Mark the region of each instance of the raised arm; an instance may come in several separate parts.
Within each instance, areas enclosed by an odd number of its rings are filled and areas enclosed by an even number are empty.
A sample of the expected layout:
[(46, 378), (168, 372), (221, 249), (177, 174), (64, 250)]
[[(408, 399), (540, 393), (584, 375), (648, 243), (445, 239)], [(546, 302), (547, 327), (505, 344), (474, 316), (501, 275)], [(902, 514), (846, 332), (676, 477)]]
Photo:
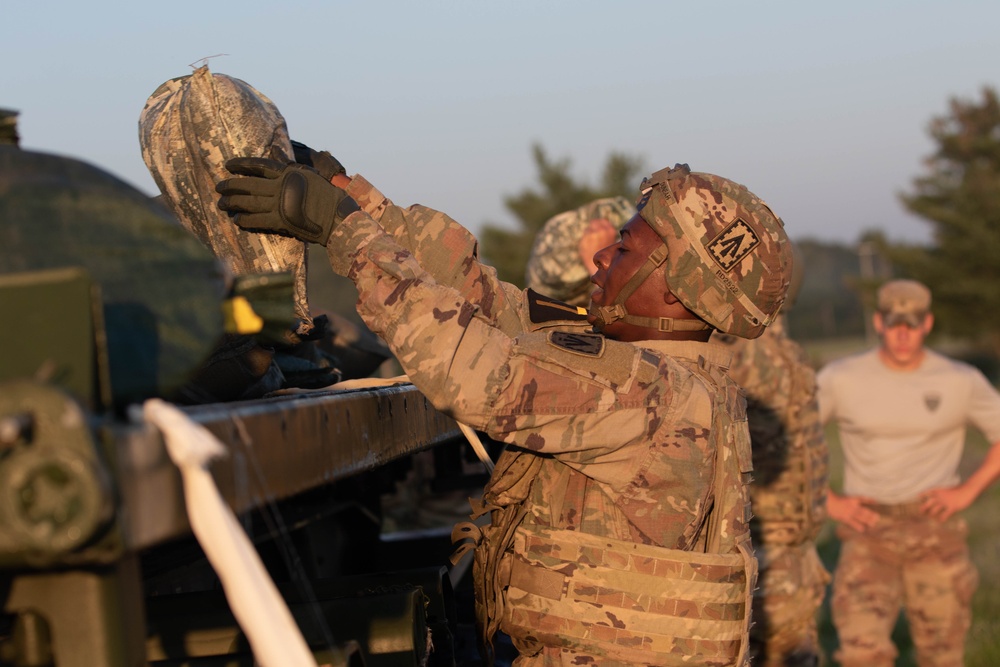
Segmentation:
[[(520, 288), (500, 281), (494, 268), (481, 263), (478, 258), (478, 242), (474, 235), (449, 216), (424, 206), (398, 207), (361, 175), (349, 177), (341, 163), (327, 152), (318, 152), (295, 141), (296, 158), (299, 163), (314, 167), (335, 186), (344, 191), (401, 246), (410, 252), (436, 282), (456, 289), (470, 302), (480, 307), (483, 316), (512, 335), (520, 331)], [(328, 252), (339, 252), (334, 245)]]

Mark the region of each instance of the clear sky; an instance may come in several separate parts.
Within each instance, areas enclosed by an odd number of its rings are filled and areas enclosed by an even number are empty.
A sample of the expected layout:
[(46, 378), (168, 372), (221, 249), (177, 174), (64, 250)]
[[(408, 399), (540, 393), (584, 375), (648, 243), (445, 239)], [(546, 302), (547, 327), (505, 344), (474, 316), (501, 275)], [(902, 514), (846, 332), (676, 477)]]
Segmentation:
[(79, 157), (106, 169), (149, 194), (157, 192), (140, 156), (136, 122), (147, 98), (164, 80), (192, 72), (192, 66), (208, 56), (211, 70), (243, 79), (271, 98), (285, 116), (292, 137), (335, 153), (352, 173), (361, 172), (399, 204), (425, 203), (448, 213), (476, 232), (484, 222), (513, 224), (502, 197), (537, 183), (530, 148), (540, 142), (552, 158), (569, 158), (578, 177), (595, 180), (611, 150), (643, 157), (648, 172), (679, 162), (744, 183), (784, 218), (791, 237), (853, 242), (864, 229), (880, 229), (895, 240), (927, 241), (930, 227), (906, 213), (898, 202), (933, 149), (926, 127), (933, 116), (946, 114), (950, 97), (978, 100), (983, 86), (1000, 86), (1000, 1), (949, 0), (676, 2), (671, 0), (445, 0), (377, 2), (293, 1), (190, 2), (9, 0), (0, 11), (0, 107), (18, 109), (23, 148)]

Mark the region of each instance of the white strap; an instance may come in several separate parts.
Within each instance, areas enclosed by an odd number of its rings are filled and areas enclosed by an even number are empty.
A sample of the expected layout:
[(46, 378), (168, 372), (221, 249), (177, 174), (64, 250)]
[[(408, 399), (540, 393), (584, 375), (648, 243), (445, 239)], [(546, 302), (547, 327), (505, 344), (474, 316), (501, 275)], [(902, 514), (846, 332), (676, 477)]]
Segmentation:
[(220, 579), (230, 608), (248, 640), (257, 663), (264, 667), (316, 667), (316, 662), (289, 610), (263, 565), (255, 549), (219, 492), (207, 467), (211, 460), (227, 454), (225, 447), (212, 433), (172, 405), (159, 399), (149, 399), (143, 405), (143, 418), (162, 432), (168, 453), (181, 473), (191, 529)]

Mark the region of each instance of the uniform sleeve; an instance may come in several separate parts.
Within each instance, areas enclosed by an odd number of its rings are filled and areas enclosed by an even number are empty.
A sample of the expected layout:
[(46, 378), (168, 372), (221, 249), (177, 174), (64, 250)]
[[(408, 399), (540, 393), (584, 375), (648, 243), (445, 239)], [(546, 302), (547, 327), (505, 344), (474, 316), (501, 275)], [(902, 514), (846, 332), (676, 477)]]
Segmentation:
[[(561, 347), (553, 342), (553, 335), (568, 335), (564, 332), (534, 332), (513, 336), (486, 316), (480, 306), (451, 286), (439, 283), (413, 256), (364, 212), (355, 213), (336, 228), (328, 246), (342, 249), (340, 253), (330, 252), (334, 270), (352, 279), (359, 291), (358, 312), (369, 327), (386, 341), (411, 380), (437, 409), (502, 441), (541, 453), (555, 455), (572, 466), (588, 465), (588, 475), (600, 479), (632, 479), (648, 447), (645, 438), (658, 401), (668, 400), (669, 393), (660, 388), (655, 397), (644, 385), (640, 371), (641, 351), (633, 345), (611, 342), (595, 335), (570, 340)], [(592, 366), (609, 371), (579, 370), (587, 366), (585, 355), (595, 356)]]
[(970, 367), (972, 388), (969, 406), (969, 421), (982, 432), (990, 443), (1000, 442), (1000, 395), (981, 372), (977, 369)]
[(415, 259), (439, 284), (452, 287), (480, 309), (481, 315), (513, 336), (521, 330), (520, 289), (499, 280), (495, 269), (480, 262), (478, 258), (478, 241), (468, 230), (447, 215), (424, 206), (398, 207), (360, 175), (355, 175), (346, 190), (392, 239), (411, 254)]

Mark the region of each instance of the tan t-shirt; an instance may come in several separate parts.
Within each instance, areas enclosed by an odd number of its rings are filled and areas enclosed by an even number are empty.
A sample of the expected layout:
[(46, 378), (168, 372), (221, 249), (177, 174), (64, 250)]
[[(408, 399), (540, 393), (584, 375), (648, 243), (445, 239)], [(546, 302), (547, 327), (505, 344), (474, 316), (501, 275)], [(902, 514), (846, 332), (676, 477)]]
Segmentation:
[(867, 496), (884, 503), (892, 504), (913, 501), (925, 490), (955, 485), (959, 482), (958, 469), (968, 424), (975, 426), (992, 442), (1000, 441), (1000, 395), (976, 368), (928, 350), (919, 368), (913, 371), (894, 371), (882, 363), (876, 349), (828, 364), (818, 375), (821, 421), (837, 420), (845, 463), (843, 492), (847, 495)]

